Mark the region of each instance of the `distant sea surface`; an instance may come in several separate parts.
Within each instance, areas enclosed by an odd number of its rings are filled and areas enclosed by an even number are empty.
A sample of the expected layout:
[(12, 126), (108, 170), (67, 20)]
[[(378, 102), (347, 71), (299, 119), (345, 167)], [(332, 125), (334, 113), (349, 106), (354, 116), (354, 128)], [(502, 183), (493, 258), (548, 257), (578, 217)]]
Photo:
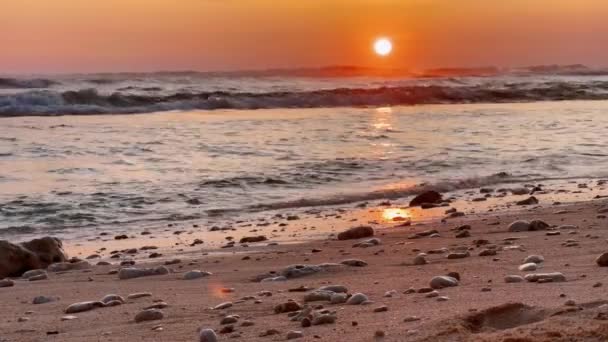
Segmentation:
[(277, 209), (295, 211), (315, 206), (334, 205), (352, 206), (356, 202), (408, 196), (422, 189), (433, 188), (445, 191), (504, 183), (541, 182), (548, 179), (599, 178), (608, 176), (608, 77), (603, 71), (578, 67), (504, 71), (479, 75), (376, 77), (328, 73), (232, 74), (172, 73), (0, 77), (0, 144), (0, 235), (30, 233), (54, 233), (93, 229), (116, 229), (130, 226), (166, 226), (167, 222), (192, 221), (212, 222), (222, 217), (239, 217)]

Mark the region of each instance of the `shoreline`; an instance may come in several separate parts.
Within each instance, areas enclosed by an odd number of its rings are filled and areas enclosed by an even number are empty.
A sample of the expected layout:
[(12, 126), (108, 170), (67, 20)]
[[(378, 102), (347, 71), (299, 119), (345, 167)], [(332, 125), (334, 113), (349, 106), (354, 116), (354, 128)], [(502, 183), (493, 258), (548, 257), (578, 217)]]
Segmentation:
[[(412, 225), (397, 227), (401, 222), (374, 221), (386, 213), (387, 206), (373, 206), (341, 212), (334, 208), (325, 216), (321, 213), (291, 221), (284, 232), (273, 232), (273, 225), (244, 229), (247, 235), (261, 234), (269, 229), (268, 240), (246, 247), (206, 249), (210, 242), (187, 248), (181, 245), (125, 255), (117, 260), (134, 259), (136, 268), (156, 267), (171, 259), (180, 258), (181, 262), (166, 266), (170, 274), (122, 280), (115, 273), (120, 267), (115, 259), (106, 259), (111, 249), (118, 249), (120, 245), (141, 248), (138, 239), (104, 241), (104, 259), (112, 265), (94, 266), (89, 270), (49, 273), (49, 279), (35, 282), (15, 280), (15, 286), (0, 289), (0, 300), (6, 305), (0, 316), (5, 328), (1, 337), (10, 341), (37, 341), (42, 340), (79, 341), (90, 339), (105, 341), (128, 341), (142, 339), (157, 341), (195, 341), (198, 328), (214, 329), (221, 341), (237, 337), (249, 341), (285, 341), (288, 331), (302, 331), (301, 341), (338, 340), (345, 336), (354, 341), (400, 341), (501, 340), (508, 337), (523, 336), (537, 341), (588, 340), (584, 331), (598, 334), (608, 328), (601, 320), (586, 319), (588, 314), (602, 305), (578, 305), (605, 298), (604, 273), (595, 263), (595, 258), (606, 251), (605, 216), (597, 212), (608, 200), (588, 198), (574, 203), (553, 205), (557, 198), (605, 196), (607, 192), (603, 185), (591, 184), (582, 187), (575, 182), (560, 185), (571, 189), (566, 193), (556, 185), (545, 184), (546, 193), (535, 193), (541, 204), (529, 206), (512, 206), (515, 202), (530, 195), (508, 195), (477, 202), (481, 191), (467, 190), (450, 204), (467, 214), (445, 220), (413, 218)], [(367, 305), (330, 304), (324, 301), (307, 303), (322, 306), (337, 317), (335, 323), (304, 328), (283, 314), (274, 314), (274, 307), (291, 299), (303, 305), (303, 297), (322, 285), (346, 285), (349, 294), (364, 293), (371, 303)], [(251, 282), (252, 278), (296, 264), (316, 265), (339, 263), (346, 259), (362, 260), (367, 267), (342, 266), (303, 277), (273, 282)], [(153, 297), (126, 300), (124, 304), (75, 314), (76, 319), (62, 321), (63, 310), (72, 303), (99, 299), (108, 294), (127, 295), (136, 292), (151, 292)], [(352, 226), (373, 225), (380, 243), (364, 249), (352, 246), (361, 239), (341, 241), (331, 236)], [(562, 272), (567, 281), (541, 284), (532, 282), (505, 283), (504, 276), (537, 272)], [(431, 279), (451, 272), (459, 272), (459, 286), (440, 289), (435, 297), (416, 292), (428, 286)], [(154, 304), (155, 299), (165, 303), (163, 319), (142, 323), (133, 323), (134, 316), (144, 308)], [(545, 221), (551, 226), (547, 231), (508, 232), (509, 223), (520, 219)], [(476, 312), (500, 327), (483, 325), (477, 330), (465, 328), (462, 317)], [(545, 259), (536, 272), (524, 272), (517, 270), (525, 257), (537, 254)], [(318, 239), (288, 244), (281, 237), (299, 239), (315, 225)], [(213, 274), (194, 280), (183, 280), (185, 272), (199, 270)], [(447, 259), (441, 248), (454, 252), (468, 250), (469, 256), (459, 259)], [(407, 238), (413, 233), (436, 229), (440, 237)], [(42, 295), (59, 298), (49, 303), (32, 305), (32, 298)], [(515, 320), (509, 309), (536, 317), (530, 321)], [(454, 228), (470, 225), (469, 237), (457, 238)], [(443, 217), (448, 206), (420, 211)], [(228, 234), (240, 240), (235, 231), (215, 232), (225, 245)], [(414, 257), (425, 251), (427, 264), (413, 266)], [(219, 324), (225, 315), (240, 315), (235, 324)], [(556, 316), (540, 313), (564, 308), (578, 308)], [(496, 256), (479, 256), (480, 251), (496, 245)], [(76, 255), (70, 241), (66, 241), (70, 255), (85, 259), (86, 255)], [(233, 305), (225, 309), (210, 309), (225, 301)], [(505, 303), (521, 303), (528, 306), (499, 308)], [(150, 252), (161, 252), (163, 256), (157, 259), (147, 258)], [(233, 332), (219, 334), (227, 325), (232, 325)], [(261, 337), (273, 328), (279, 333)], [(500, 307), (490, 313), (482, 310), (492, 307)], [(148, 244), (159, 239), (140, 240)], [(570, 326), (563, 326), (563, 319), (569, 320)], [(390, 209), (403, 203), (391, 203)], [(92, 265), (100, 259), (89, 259)], [(545, 330), (547, 335), (534, 335)]]

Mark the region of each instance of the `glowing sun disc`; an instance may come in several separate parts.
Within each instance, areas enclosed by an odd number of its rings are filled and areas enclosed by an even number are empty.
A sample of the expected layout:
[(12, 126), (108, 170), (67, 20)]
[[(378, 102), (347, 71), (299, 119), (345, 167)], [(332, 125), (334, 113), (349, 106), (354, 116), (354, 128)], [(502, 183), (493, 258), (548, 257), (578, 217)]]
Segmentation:
[(391, 41), (387, 38), (378, 38), (374, 43), (373, 47), (376, 54), (380, 56), (387, 56), (392, 52), (393, 46)]

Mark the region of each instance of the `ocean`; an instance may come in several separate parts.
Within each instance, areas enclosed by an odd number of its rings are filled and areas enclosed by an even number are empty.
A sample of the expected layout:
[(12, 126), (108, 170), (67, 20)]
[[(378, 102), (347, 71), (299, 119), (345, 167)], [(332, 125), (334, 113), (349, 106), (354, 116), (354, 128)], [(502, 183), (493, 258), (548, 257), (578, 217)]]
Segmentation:
[(0, 78), (0, 235), (23, 234), (65, 234), (86, 229), (112, 231), (130, 226), (163, 227), (172, 222), (196, 222), (207, 225), (222, 219), (238, 220), (278, 209), (293, 212), (321, 206), (353, 206), (364, 201), (404, 198), (427, 188), (449, 191), (501, 184), (537, 183), (546, 180), (608, 177), (608, 72), (579, 68), (506, 70), (492, 75), (345, 76), (324, 72), (312, 73), (177, 73), (20, 76), (7, 75)]

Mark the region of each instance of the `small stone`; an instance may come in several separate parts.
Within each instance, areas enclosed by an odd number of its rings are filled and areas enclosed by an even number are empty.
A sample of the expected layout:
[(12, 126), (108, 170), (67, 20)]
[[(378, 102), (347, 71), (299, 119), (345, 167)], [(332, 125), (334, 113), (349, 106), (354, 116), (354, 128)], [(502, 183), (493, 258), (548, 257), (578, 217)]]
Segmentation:
[(466, 252), (454, 252), (450, 253), (447, 255), (447, 259), (458, 259), (465, 258), (470, 256), (470, 254), (467, 250)]
[(353, 267), (364, 267), (368, 265), (365, 261), (358, 259), (348, 259), (340, 262), (341, 264)]
[(373, 310), (375, 313), (384, 312), (388, 311), (388, 307), (385, 305), (378, 307)]
[(404, 322), (407, 323), (417, 321), (421, 320), (420, 319), (420, 318), (416, 316), (409, 316), (405, 318), (404, 317)]
[(535, 271), (537, 268), (537, 264), (535, 263), (525, 263), (527, 264), (520, 265), (518, 268), (519, 270), (524, 272)]
[(210, 329), (201, 329), (199, 333), (199, 342), (217, 342), (218, 340), (217, 336), (214, 330)]
[(527, 257), (523, 260), (523, 262), (524, 264), (531, 263), (539, 264), (544, 262), (544, 257), (540, 255), (531, 255)]
[(233, 306), (233, 303), (231, 302), (226, 302), (219, 304), (214, 307), (213, 306), (213, 310), (221, 310), (229, 308)]
[(336, 320), (337, 318), (335, 315), (331, 314), (322, 314), (313, 318), (311, 324), (314, 325), (333, 324)]
[(301, 338), (305, 335), (300, 331), (295, 331), (293, 330), (288, 332), (286, 337), (287, 339), (288, 340), (300, 338)]
[(183, 277), (184, 280), (193, 280), (209, 276), (211, 273), (198, 270), (191, 270), (193, 271), (186, 272)]
[(482, 257), (485, 256), (493, 256), (497, 255), (497, 251), (494, 249), (483, 249), (478, 255)]
[(445, 296), (441, 296), (437, 298), (437, 301), (441, 302), (448, 301), (449, 299), (449, 297)]
[(551, 273), (541, 273), (529, 274), (525, 276), (524, 275), (524, 279), (530, 282), (562, 282), (567, 281), (565, 277), (562, 273), (558, 272), (555, 272)]
[(225, 317), (220, 321), (220, 325), (233, 324), (238, 322), (238, 317), (236, 316), (230, 315)]
[(138, 293), (129, 294), (126, 299), (131, 299), (129, 300), (136, 299), (146, 297), (151, 297), (152, 295), (151, 293), (147, 292), (142, 292)]
[(147, 309), (149, 310), (144, 310), (140, 312), (136, 315), (134, 319), (136, 323), (155, 320), (160, 320), (164, 318), (164, 314), (161, 310), (155, 309)]
[(143, 269), (133, 268), (124, 268), (120, 269), (119, 274), (119, 279), (123, 280), (137, 278), (147, 276), (164, 275), (169, 274), (169, 270), (164, 266), (160, 266), (156, 268)]
[(347, 300), (346, 304), (351, 305), (359, 305), (367, 301), (368, 301), (368, 297), (365, 295), (361, 293), (357, 293), (353, 295)]
[(289, 300), (283, 303), (279, 304), (274, 307), (274, 312), (277, 314), (291, 312), (298, 311), (302, 309), (301, 305), (294, 301)]
[(69, 305), (65, 310), (65, 313), (69, 314), (72, 313), (76, 313), (93, 310), (93, 309), (103, 307), (105, 306), (105, 304), (99, 301), (89, 301), (85, 302), (80, 302)]
[(468, 230), (465, 230), (461, 231), (454, 236), (457, 238), (466, 238), (471, 236), (470, 232)]
[(105, 304), (106, 304), (113, 301), (117, 301), (123, 303), (125, 303), (125, 301), (123, 297), (118, 295), (112, 294), (110, 294), (105, 296), (100, 300)]
[(36, 296), (32, 301), (33, 304), (43, 304), (55, 301), (57, 299), (53, 297), (43, 296)]
[(608, 267), (608, 252), (604, 252), (606, 253), (603, 253), (595, 259), (597, 265), (601, 267)]
[(357, 226), (359, 227), (354, 227), (340, 233), (337, 235), (338, 240), (343, 240), (358, 239), (366, 237), (373, 236), (374, 235), (374, 231), (372, 227), (368, 226)]
[(66, 315), (61, 317), (61, 321), (68, 321), (77, 319), (77, 316), (70, 315)]
[(9, 279), (3, 279), (1, 280), (0, 281), (0, 288), (6, 287), (10, 287), (14, 286), (15, 282), (13, 280)]
[(506, 275), (504, 279), (506, 283), (516, 283), (523, 282), (524, 280), (524, 278), (518, 275)]
[(433, 278), (432, 278), (430, 282), (430, 287), (434, 289), (441, 289), (447, 287), (459, 286), (459, 281), (456, 279), (452, 277), (446, 276), (437, 276)]
[(427, 264), (427, 261), (425, 257), (427, 255), (423, 253), (419, 254), (414, 258), (413, 264), (416, 265), (423, 265)]

